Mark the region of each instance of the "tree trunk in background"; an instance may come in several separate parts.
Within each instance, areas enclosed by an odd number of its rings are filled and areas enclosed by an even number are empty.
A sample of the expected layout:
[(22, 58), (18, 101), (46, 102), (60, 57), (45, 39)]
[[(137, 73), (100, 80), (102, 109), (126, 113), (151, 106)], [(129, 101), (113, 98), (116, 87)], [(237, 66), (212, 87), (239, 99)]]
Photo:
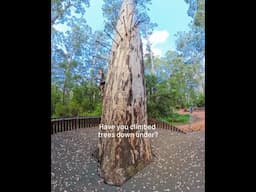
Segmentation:
[[(102, 124), (107, 125), (121, 125), (142, 124), (147, 124), (146, 93), (144, 75), (143, 50), (139, 32), (135, 23), (136, 19), (134, 13), (134, 0), (124, 0), (121, 8), (120, 17), (117, 22), (116, 29), (118, 31), (115, 36), (112, 48), (104, 92), (103, 101)], [(99, 150), (100, 176), (103, 177), (106, 183), (114, 185), (120, 185), (144, 167), (152, 158), (152, 154), (150, 142), (148, 138), (139, 137), (121, 138), (103, 138), (99, 138)], [(147, 132), (145, 131), (137, 131), (128, 129), (130, 130), (121, 130), (118, 132), (124, 132), (129, 133), (134, 132)], [(107, 132), (112, 132), (117, 133), (117, 129), (113, 130), (101, 131), (102, 133)]]
[(147, 39), (147, 49), (149, 54), (149, 58), (151, 67), (151, 75), (156, 75), (156, 73), (154, 65), (154, 61), (153, 54), (151, 49), (151, 45), (148, 35), (146, 41)]

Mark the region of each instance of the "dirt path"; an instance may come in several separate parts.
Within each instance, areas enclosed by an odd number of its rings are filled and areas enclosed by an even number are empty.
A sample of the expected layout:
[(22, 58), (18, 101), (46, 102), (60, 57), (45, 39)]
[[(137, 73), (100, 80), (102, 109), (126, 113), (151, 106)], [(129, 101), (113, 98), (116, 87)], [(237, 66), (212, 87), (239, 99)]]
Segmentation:
[[(175, 126), (183, 130), (184, 131), (188, 132), (192, 131), (196, 131), (205, 130), (205, 110), (199, 110), (197, 111), (193, 111), (192, 116), (192, 121), (191, 128), (189, 123), (178, 125)], [(178, 111), (179, 114), (189, 114), (189, 112), (184, 112), (184, 110), (183, 109)]]

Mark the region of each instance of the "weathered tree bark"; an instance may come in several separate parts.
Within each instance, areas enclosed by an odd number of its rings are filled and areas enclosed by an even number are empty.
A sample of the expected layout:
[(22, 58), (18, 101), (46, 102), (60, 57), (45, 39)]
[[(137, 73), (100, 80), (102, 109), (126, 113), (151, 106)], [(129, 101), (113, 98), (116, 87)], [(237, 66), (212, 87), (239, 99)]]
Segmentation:
[[(114, 39), (104, 91), (103, 101), (102, 124), (107, 125), (120, 125), (147, 124), (146, 93), (144, 75), (144, 69), (142, 43), (138, 29), (136, 25), (136, 19), (134, 13), (134, 0), (123, 0), (123, 2), (116, 27), (116, 34)], [(100, 176), (103, 177), (106, 183), (114, 185), (121, 185), (128, 179), (140, 170), (152, 160), (152, 154), (150, 142), (149, 138), (141, 137), (119, 138), (103, 138), (99, 138), (99, 148)], [(107, 132), (112, 132), (116, 134), (119, 132), (133, 133), (138, 132), (148, 132), (145, 130), (116, 130), (101, 131), (102, 133)]]

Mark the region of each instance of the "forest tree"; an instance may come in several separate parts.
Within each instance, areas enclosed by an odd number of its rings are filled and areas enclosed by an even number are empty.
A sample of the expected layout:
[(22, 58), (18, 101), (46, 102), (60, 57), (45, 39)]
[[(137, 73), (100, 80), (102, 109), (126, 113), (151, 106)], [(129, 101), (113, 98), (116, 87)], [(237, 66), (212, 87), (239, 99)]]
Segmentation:
[[(144, 66), (142, 44), (138, 27), (140, 21), (136, 19), (135, 10), (136, 2), (133, 0), (123, 0), (123, 1), (115, 29), (115, 35), (113, 42), (105, 85), (103, 98), (102, 121), (101, 123), (105, 125), (127, 125), (138, 124), (142, 125), (147, 124), (147, 109), (146, 92), (144, 74)], [(103, 177), (106, 183), (114, 185), (120, 185), (139, 171), (152, 160), (152, 152), (149, 138), (144, 137), (114, 138), (103, 138), (99, 138), (99, 150), (100, 176)], [(120, 132), (126, 132), (130, 133), (135, 132), (146, 132), (146, 130), (130, 130), (118, 130)], [(117, 129), (107, 131), (108, 132), (114, 132), (117, 134)], [(100, 131), (104, 133), (106, 131), (102, 130)]]

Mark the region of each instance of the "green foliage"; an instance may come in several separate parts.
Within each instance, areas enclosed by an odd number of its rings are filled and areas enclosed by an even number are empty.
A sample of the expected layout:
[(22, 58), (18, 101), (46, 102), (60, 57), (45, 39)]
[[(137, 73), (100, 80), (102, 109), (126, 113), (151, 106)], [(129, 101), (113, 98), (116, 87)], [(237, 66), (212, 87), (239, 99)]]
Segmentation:
[(54, 114), (56, 110), (56, 104), (61, 102), (61, 90), (60, 92), (56, 86), (52, 84), (51, 87), (51, 115), (55, 115)]
[(183, 115), (176, 113), (174, 113), (168, 120), (169, 122), (178, 123), (185, 123), (189, 122), (190, 116), (189, 114), (181, 114)]
[(171, 51), (166, 54), (165, 58), (157, 58), (154, 60), (156, 64), (157, 62), (156, 69), (157, 75), (145, 75), (146, 82), (147, 100), (147, 108), (149, 117), (155, 118), (171, 123), (171, 122), (176, 123), (188, 122), (190, 116), (186, 115), (180, 115), (176, 113), (176, 109), (185, 108), (192, 106), (199, 106), (203, 105), (204, 101), (204, 95), (199, 88), (201, 84), (202, 79), (200, 71), (200, 65), (196, 64), (188, 64), (184, 62), (184, 57), (176, 52)]
[(194, 25), (200, 27), (204, 28), (205, 26), (205, 0), (197, 0), (197, 9), (196, 13), (194, 17)]
[(71, 15), (72, 11), (77, 14), (82, 15), (85, 13), (85, 7), (89, 7), (89, 5), (90, 5), (88, 0), (51, 0), (51, 23), (52, 25), (61, 23), (62, 24), (68, 21), (68, 22), (72, 21), (72, 19)]
[(184, 123), (188, 123), (190, 119), (190, 115), (188, 114), (183, 114), (173, 113), (171, 116), (167, 117), (163, 117), (159, 118), (160, 120), (170, 124), (177, 124)]
[(77, 101), (71, 101), (69, 106), (70, 110), (69, 108), (70, 112), (69, 110), (71, 116), (79, 116), (79, 115), (81, 111), (80, 107)]
[(187, 11), (188, 15), (189, 16), (193, 18), (193, 25), (204, 28), (205, 24), (205, 0), (184, 0), (189, 6), (188, 13)]
[(165, 83), (167, 82), (157, 82), (157, 80), (156, 76), (152, 75), (147, 75), (145, 76), (147, 88), (146, 90), (147, 92), (147, 105), (148, 115), (151, 117), (155, 118), (159, 118), (163, 116), (169, 116), (171, 115), (173, 111), (173, 107), (172, 104), (173, 100), (171, 98), (169, 93), (169, 89), (166, 87), (169, 86)]
[(64, 105), (61, 103), (56, 103), (56, 105), (55, 114), (52, 116), (57, 117), (67, 117), (71, 116), (70, 113), (70, 109), (69, 105)]
[(195, 106), (201, 107), (205, 106), (205, 96), (202, 94), (198, 94), (195, 99)]
[(93, 112), (92, 110), (84, 113), (85, 116), (101, 116), (102, 110), (102, 103), (97, 103), (96, 106), (95, 105)]
[(62, 99), (61, 98), (62, 92), (60, 89), (56, 94), (56, 90), (54, 85), (52, 85), (52, 93), (51, 91), (52, 98), (51, 102), (52, 106), (52, 114), (51, 112), (52, 117), (57, 117), (55, 118), (62, 117), (84, 116), (99, 116), (101, 115), (102, 107), (102, 100), (100, 94), (99, 89), (95, 83), (91, 82), (84, 82), (79, 85), (73, 86), (68, 101), (67, 99), (64, 103)]

